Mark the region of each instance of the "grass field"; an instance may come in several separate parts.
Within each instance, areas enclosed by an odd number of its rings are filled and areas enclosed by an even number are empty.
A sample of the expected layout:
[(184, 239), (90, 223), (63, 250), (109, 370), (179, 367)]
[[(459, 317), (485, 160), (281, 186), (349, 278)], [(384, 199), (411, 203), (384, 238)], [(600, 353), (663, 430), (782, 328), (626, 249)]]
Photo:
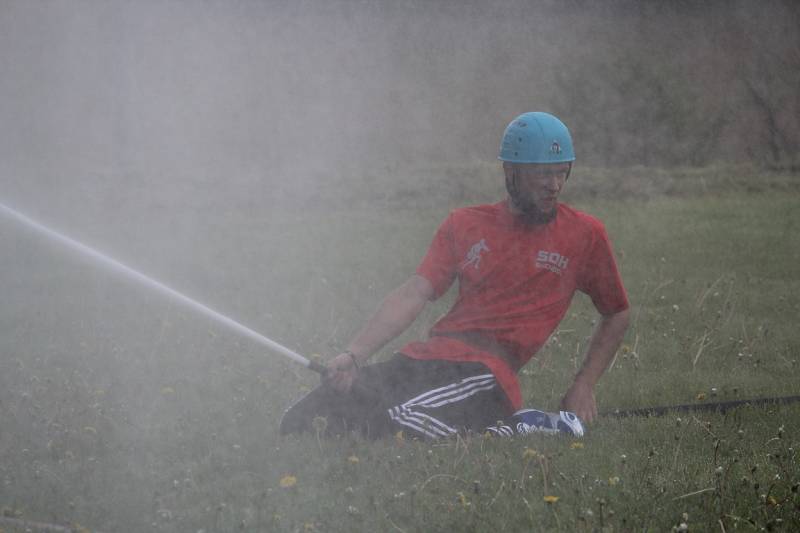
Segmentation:
[[(198, 316), (2, 219), (3, 270), (0, 276), (0, 504), (3, 516), (109, 531), (660, 531), (800, 530), (800, 405), (626, 419), (601, 418), (582, 440), (536, 436), (507, 440), (477, 436), (438, 442), (421, 442), (400, 438), (377, 442), (277, 436), (275, 428), (285, 406), (316, 383), (315, 376), (258, 348)], [(597, 388), (601, 410), (798, 394), (800, 343), (797, 320), (800, 313), (800, 196), (796, 175), (730, 178), (713, 171), (659, 172), (660, 180), (636, 186), (641, 169), (616, 182), (608, 171), (592, 182), (585, 172), (571, 178), (567, 200), (606, 221), (633, 305), (633, 323), (613, 365)], [(329, 355), (342, 347), (384, 294), (412, 272), (446, 210), (464, 203), (490, 200), (500, 189), (471, 188), (416, 190), (413, 183), (384, 194), (348, 193), (323, 208), (296, 203), (291, 208), (251, 201), (183, 200), (165, 204), (117, 205), (120, 217), (73, 234), (302, 353)], [(554, 409), (569, 382), (592, 330), (593, 311), (586, 297), (577, 297), (561, 328), (521, 374), (526, 405)], [(405, 339), (422, 336), (435, 318), (446, 310), (452, 294), (431, 305), (405, 335), (380, 355), (385, 356)], [(8, 521), (0, 530), (17, 531)]]

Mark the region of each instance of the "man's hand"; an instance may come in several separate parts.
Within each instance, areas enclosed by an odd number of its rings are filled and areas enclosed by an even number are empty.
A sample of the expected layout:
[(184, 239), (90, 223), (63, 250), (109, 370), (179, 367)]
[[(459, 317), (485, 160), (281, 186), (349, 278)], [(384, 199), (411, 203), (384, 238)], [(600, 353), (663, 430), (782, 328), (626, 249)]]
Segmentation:
[(594, 387), (611, 362), (622, 340), (629, 323), (629, 309), (610, 315), (603, 315), (590, 341), (585, 360), (572, 385), (563, 398), (561, 404), (561, 409), (573, 412), (583, 421), (592, 422), (597, 416), (597, 408), (594, 393)]
[(593, 387), (587, 383), (581, 380), (576, 380), (566, 393), (561, 402), (561, 410), (573, 412), (584, 422), (592, 422), (597, 416), (598, 412), (594, 394)]
[(345, 393), (350, 391), (355, 380), (358, 374), (358, 369), (349, 351), (338, 355), (327, 364), (328, 372), (325, 377), (325, 381), (333, 387), (337, 391)]

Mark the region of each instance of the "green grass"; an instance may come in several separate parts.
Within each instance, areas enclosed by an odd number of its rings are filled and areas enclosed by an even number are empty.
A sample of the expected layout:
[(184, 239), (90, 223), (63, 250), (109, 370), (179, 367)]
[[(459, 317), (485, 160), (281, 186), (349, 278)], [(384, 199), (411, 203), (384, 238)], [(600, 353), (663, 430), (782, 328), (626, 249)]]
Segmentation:
[[(313, 436), (280, 438), (274, 430), (285, 406), (316, 383), (315, 377), (161, 298), (3, 222), (0, 229), (5, 255), (0, 312), (0, 506), (6, 516), (82, 525), (106, 531), (307, 531), (668, 530), (685, 522), (691, 530), (800, 529), (799, 406), (738, 409), (727, 414), (700, 413), (648, 419), (600, 419), (580, 442), (565, 438), (492, 439), (478, 436), (441, 442), (398, 440), (367, 442), (354, 437), (325, 441)], [(790, 177), (765, 177), (754, 191), (712, 170), (669, 174), (669, 191), (650, 184), (647, 195), (625, 194), (611, 200), (615, 175), (603, 173), (594, 184), (604, 200), (574, 182), (569, 201), (606, 221), (633, 304), (634, 322), (614, 363), (597, 388), (600, 410), (797, 394), (800, 302), (800, 197)], [(264, 208), (251, 202), (231, 203), (211, 212), (184, 199), (173, 211), (95, 228), (92, 243), (262, 332), (306, 354), (332, 354), (345, 343), (385, 293), (412, 272), (447, 209), (470, 201), (489, 200), (498, 190), (470, 184), (454, 194), (445, 187), (411, 195), (414, 187), (326, 207)], [(592, 331), (593, 311), (586, 297), (577, 297), (559, 331), (521, 375), (526, 406), (556, 408)], [(421, 336), (452, 299), (452, 293), (435, 304), (381, 358), (406, 339)], [(280, 486), (288, 475), (297, 481), (292, 487)], [(163, 228), (159, 239), (152, 238), (151, 226)], [(622, 181), (638, 179), (631, 170)]]

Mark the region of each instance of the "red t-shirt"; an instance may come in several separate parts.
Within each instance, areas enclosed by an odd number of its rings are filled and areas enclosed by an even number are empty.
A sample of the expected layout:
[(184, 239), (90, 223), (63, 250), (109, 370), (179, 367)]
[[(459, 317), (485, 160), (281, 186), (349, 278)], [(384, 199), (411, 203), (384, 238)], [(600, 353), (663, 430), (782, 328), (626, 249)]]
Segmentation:
[[(459, 292), (457, 300), (449, 312), (432, 327), (428, 341), (407, 343), (399, 352), (414, 358), (481, 362), (491, 370), (506, 393), (515, 409), (521, 408), (522, 402), (516, 370), (528, 362), (546, 341), (565, 315), (575, 291), (579, 290), (589, 295), (598, 311), (606, 316), (627, 309), (629, 304), (604, 227), (598, 219), (559, 203), (557, 217), (548, 224), (531, 226), (523, 223), (509, 211), (506, 200), (495, 204), (455, 209), (440, 226), (426, 255), (416, 272), (430, 281), (435, 291), (433, 300), (444, 294), (455, 279), (459, 279)], [(474, 345), (448, 335), (462, 335), (468, 332), (488, 338), (502, 346), (505, 353), (514, 359), (513, 364)]]

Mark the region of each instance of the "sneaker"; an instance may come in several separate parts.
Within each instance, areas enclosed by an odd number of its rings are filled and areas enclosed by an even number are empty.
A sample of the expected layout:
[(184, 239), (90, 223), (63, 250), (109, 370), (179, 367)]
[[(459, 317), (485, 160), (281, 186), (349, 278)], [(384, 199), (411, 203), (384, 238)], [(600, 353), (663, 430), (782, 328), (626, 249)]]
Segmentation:
[(541, 433), (555, 434), (562, 433), (578, 437), (583, 436), (584, 430), (579, 418), (573, 412), (560, 411), (557, 413), (551, 413), (533, 409), (523, 409), (514, 413), (512, 417), (512, 425), (518, 434)]

